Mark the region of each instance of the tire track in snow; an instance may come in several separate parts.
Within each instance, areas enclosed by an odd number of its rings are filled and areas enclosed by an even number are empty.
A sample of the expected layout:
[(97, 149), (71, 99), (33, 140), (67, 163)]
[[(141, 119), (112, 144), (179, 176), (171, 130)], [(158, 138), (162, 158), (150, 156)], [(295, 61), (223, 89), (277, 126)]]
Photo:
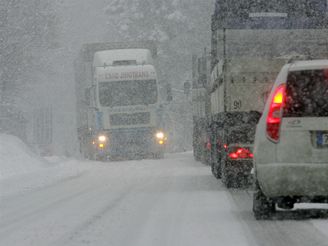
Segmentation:
[[(120, 196), (109, 202), (96, 213), (90, 216), (63, 239), (55, 242), (53, 245), (79, 245), (83, 244), (96, 245), (134, 245), (139, 238), (141, 232), (144, 228), (145, 224), (149, 219), (149, 212), (158, 206), (163, 197), (162, 191), (163, 193), (162, 186), (158, 191), (158, 176), (142, 176), (150, 171), (149, 169), (158, 168), (157, 164), (150, 166), (143, 165), (139, 166), (134, 170), (136, 174), (132, 183), (122, 191), (115, 191), (119, 192)], [(161, 180), (164, 181), (165, 190), (172, 187), (169, 179)]]
[(52, 245), (70, 245), (70, 243), (78, 238), (86, 231), (90, 228), (96, 225), (100, 220), (104, 219), (105, 215), (119, 206), (132, 190), (132, 185), (130, 188), (121, 195), (113, 200), (112, 200), (104, 207), (98, 211), (94, 214), (90, 216), (76, 227), (75, 226), (74, 231), (70, 232), (58, 241), (57, 241)]
[[(42, 189), (42, 193), (35, 192), (30, 196), (26, 194), (24, 197), (19, 197), (11, 201), (14, 206), (14, 210), (5, 214), (7, 220), (2, 220), (3, 228), (0, 227), (0, 244), (2, 245), (22, 245), (11, 242), (24, 242), (23, 245), (49, 245), (52, 241), (57, 241), (62, 238), (66, 238), (67, 232), (72, 230), (64, 228), (74, 228), (74, 233), (77, 226), (73, 224), (80, 224), (85, 214), (92, 213), (97, 210), (92, 206), (92, 202), (101, 199), (104, 195), (113, 191), (111, 187), (107, 184), (108, 177), (107, 173), (110, 173), (110, 180), (117, 180), (117, 177), (111, 177), (113, 174), (108, 166), (105, 166), (105, 173), (103, 168), (97, 169), (89, 175), (80, 176), (82, 178), (72, 180)], [(90, 224), (90, 218), (100, 218), (102, 214), (98, 214), (89, 217), (82, 226)], [(35, 243), (35, 238), (40, 237), (41, 234), (47, 241)], [(49, 231), (52, 227), (59, 229), (54, 238), (53, 232)], [(14, 238), (10, 232), (15, 232), (16, 236)], [(67, 245), (63, 243), (57, 245)], [(43, 201), (46, 203), (38, 204)], [(76, 217), (79, 220), (75, 221)], [(24, 204), (26, 202), (29, 204)], [(3, 244), (1, 242), (6, 242)]]
[[(61, 205), (66, 203), (70, 201), (85, 195), (85, 194), (95, 190), (97, 187), (90, 187), (82, 189), (78, 191), (74, 191), (74, 194), (67, 193), (63, 193), (65, 196), (53, 198), (48, 200), (43, 205), (37, 204), (40, 206), (35, 206), (36, 200), (33, 199), (29, 200), (29, 203), (19, 203), (15, 209), (9, 213), (4, 214), (2, 208), (1, 210), (2, 212), (0, 224), (0, 237), (5, 236), (8, 232), (13, 231), (13, 227), (14, 228), (21, 225), (23, 220), (25, 224), (35, 219), (35, 217), (39, 217), (39, 215), (52, 209), (55, 209)], [(51, 186), (52, 189), (56, 186)], [(14, 202), (17, 203), (17, 200)]]
[[(18, 191), (14, 192), (10, 192), (10, 194), (4, 194), (6, 195), (1, 194), (1, 199), (4, 200), (8, 201), (11, 199), (17, 199), (17, 196), (23, 196), (37, 192), (42, 192), (42, 191), (61, 184), (67, 183), (73, 180), (78, 179), (87, 174), (89, 170), (86, 170), (82, 171), (77, 174), (59, 178), (55, 179), (51, 182), (45, 184), (45, 185), (42, 183), (38, 183), (40, 184), (31, 187), (31, 185), (22, 184), (22, 186)], [(22, 178), (16, 178), (10, 180), (6, 182), (1, 182), (2, 189), (3, 188), (11, 185), (10, 183), (16, 182), (20, 182)], [(24, 178), (29, 177), (27, 174)]]

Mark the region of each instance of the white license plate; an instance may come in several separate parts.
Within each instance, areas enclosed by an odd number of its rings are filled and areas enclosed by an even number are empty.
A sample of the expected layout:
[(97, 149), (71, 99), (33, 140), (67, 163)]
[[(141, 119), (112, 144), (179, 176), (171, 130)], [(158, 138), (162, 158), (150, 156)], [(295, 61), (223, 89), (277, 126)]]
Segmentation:
[(322, 134), (322, 141), (323, 145), (328, 145), (328, 133), (324, 133), (326, 134)]
[(318, 136), (318, 145), (321, 146), (328, 146), (328, 133), (319, 133)]

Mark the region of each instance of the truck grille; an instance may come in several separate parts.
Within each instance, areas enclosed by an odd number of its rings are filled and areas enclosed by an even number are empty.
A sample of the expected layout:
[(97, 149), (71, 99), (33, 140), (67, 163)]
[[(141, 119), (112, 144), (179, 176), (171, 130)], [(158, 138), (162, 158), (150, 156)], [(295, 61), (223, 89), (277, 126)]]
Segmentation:
[(122, 130), (115, 130), (111, 131), (109, 136), (110, 146), (110, 151), (114, 154), (123, 156), (127, 154), (136, 153), (148, 153), (151, 149), (153, 145), (154, 139), (154, 133), (153, 129), (147, 128), (134, 128), (136, 129)]
[(128, 114), (115, 114), (110, 116), (110, 124), (113, 126), (121, 126), (138, 125), (142, 124), (142, 125), (151, 123), (150, 122), (150, 113), (148, 112), (144, 113), (140, 113)]

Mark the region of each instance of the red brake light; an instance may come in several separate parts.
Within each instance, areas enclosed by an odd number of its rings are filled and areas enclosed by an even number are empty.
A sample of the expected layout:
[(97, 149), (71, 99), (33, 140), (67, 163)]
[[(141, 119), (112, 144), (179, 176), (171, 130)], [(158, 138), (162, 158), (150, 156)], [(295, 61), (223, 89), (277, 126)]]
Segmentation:
[(230, 159), (238, 159), (238, 154), (233, 152), (234, 153), (230, 153), (229, 156)]
[(287, 85), (283, 84), (276, 89), (272, 100), (270, 104), (269, 112), (266, 121), (267, 125), (266, 129), (268, 138), (274, 142), (278, 142), (279, 141), (280, 133), (280, 128), (282, 115), (282, 111), (285, 101), (285, 94), (286, 86)]
[(237, 148), (234, 152), (230, 152), (228, 156), (229, 156), (229, 158), (233, 160), (242, 159), (252, 159), (253, 157), (253, 155), (249, 149), (243, 148)]

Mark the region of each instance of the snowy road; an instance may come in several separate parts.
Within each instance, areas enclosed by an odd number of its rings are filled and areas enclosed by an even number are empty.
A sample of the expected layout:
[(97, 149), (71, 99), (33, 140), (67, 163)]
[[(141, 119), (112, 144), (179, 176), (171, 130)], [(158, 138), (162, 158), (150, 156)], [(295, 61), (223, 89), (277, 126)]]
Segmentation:
[[(11, 178), (1, 182), (2, 195), (0, 203), (0, 245), (6, 246), (51, 245), (132, 245), (136, 246), (159, 245), (189, 245), (257, 245), (261, 246), (272, 245), (308, 246), (313, 245), (328, 245), (328, 220), (297, 220), (255, 221), (251, 211), (252, 200), (250, 191), (228, 191), (219, 182), (213, 178), (208, 167), (194, 161), (191, 153), (168, 155), (165, 160), (157, 160), (104, 163), (76, 162), (70, 164), (70, 175), (59, 177), (57, 168), (47, 168), (40, 173), (35, 172), (17, 179)], [(58, 177), (50, 182), (52, 175), (57, 175)], [(48, 176), (47, 180), (39, 181), (43, 178)]]

